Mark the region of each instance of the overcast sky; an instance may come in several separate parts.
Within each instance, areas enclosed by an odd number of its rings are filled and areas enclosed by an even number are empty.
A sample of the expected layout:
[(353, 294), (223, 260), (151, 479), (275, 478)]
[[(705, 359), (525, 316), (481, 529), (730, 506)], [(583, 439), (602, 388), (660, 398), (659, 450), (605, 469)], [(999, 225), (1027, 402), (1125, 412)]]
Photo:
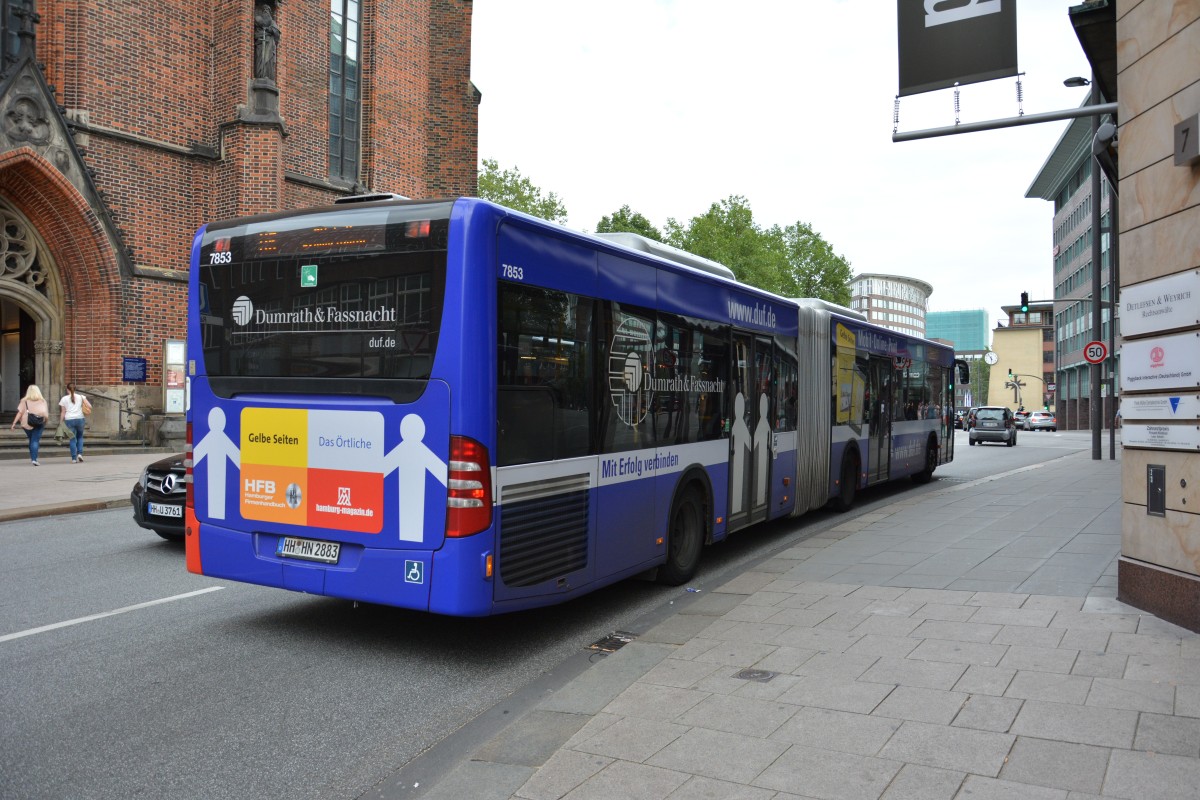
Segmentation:
[[(919, 278), (933, 284), (930, 311), (985, 308), (993, 324), (1024, 289), (1035, 301), (1052, 297), (1052, 203), (1024, 195), (1068, 123), (1063, 121), (892, 144), (897, 72), (896, 2), (887, 0), (473, 0), (472, 80), (482, 93), (479, 120), (479, 154), (520, 172), (564, 201), (572, 228), (593, 231), (599, 219), (627, 204), (661, 228), (670, 216), (685, 222), (731, 194), (746, 196), (761, 227), (806, 221), (850, 261), (853, 273), (878, 272)], [(1076, 107), (1086, 98), (1087, 88), (1064, 88), (1063, 79), (1090, 71), (1068, 18), (1068, 8), (1080, 0), (1020, 0), (1018, 7), (1018, 51), (1026, 115)], [(961, 123), (1018, 116), (1016, 81), (1011, 78), (961, 87)], [(899, 114), (901, 132), (947, 126), (955, 123), (953, 89), (902, 98)]]

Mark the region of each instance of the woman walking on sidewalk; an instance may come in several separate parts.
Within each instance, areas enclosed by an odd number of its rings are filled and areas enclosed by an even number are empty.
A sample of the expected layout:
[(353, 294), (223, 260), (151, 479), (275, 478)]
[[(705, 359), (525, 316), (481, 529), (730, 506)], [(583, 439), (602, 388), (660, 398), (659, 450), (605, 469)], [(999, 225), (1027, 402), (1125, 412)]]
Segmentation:
[(17, 414), (10, 428), (15, 429), (19, 423), (26, 434), (32, 465), (39, 466), (38, 458), (40, 442), (49, 413), (48, 405), (38, 386), (32, 383), (19, 404)]
[(76, 392), (74, 383), (67, 383), (68, 394), (64, 395), (59, 403), (60, 411), (60, 418), (74, 434), (70, 441), (70, 450), (73, 463), (83, 462), (83, 438), (86, 416), (91, 414), (92, 406), (86, 396)]

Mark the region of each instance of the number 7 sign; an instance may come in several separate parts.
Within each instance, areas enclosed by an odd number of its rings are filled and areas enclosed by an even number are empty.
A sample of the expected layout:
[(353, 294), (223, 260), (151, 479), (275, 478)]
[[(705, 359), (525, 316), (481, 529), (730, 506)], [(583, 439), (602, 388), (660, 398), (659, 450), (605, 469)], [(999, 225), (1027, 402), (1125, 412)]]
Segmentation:
[(1178, 166), (1185, 166), (1200, 160), (1200, 129), (1200, 115), (1193, 115), (1174, 125), (1174, 163)]

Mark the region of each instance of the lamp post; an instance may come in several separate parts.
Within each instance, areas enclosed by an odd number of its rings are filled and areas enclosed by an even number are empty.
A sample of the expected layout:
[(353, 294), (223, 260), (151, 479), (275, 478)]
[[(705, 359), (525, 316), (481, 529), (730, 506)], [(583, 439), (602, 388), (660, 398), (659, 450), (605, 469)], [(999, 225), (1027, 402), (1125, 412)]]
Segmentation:
[(1116, 360), (1115, 333), (1117, 322), (1119, 283), (1119, 202), (1116, 182), (1118, 178), (1116, 164), (1110, 148), (1115, 149), (1117, 134), (1115, 120), (1102, 123), (1093, 137), (1092, 150), (1095, 168), (1103, 167), (1108, 178), (1109, 223), (1106, 230), (1109, 243), (1109, 327), (1108, 387), (1111, 405), (1108, 416), (1110, 461), (1115, 459), (1116, 437), (1115, 431), (1117, 407)]
[[(1092, 272), (1092, 341), (1102, 340), (1101, 299), (1101, 210), (1101, 191), (1099, 166), (1094, 157), (1089, 165), (1091, 174), (1090, 179), (1092, 230), (1091, 262)], [(1101, 365), (1092, 363), (1089, 368), (1090, 377), (1089, 418), (1092, 435), (1092, 460), (1101, 460), (1102, 405), (1101, 400)], [(1071, 87), (1090, 86), (1089, 106), (1094, 106), (1100, 103), (1100, 91), (1093, 74), (1092, 80), (1076, 76), (1064, 80), (1064, 85)], [(1091, 115), (1091, 135), (1094, 142), (1099, 128), (1099, 116)]]

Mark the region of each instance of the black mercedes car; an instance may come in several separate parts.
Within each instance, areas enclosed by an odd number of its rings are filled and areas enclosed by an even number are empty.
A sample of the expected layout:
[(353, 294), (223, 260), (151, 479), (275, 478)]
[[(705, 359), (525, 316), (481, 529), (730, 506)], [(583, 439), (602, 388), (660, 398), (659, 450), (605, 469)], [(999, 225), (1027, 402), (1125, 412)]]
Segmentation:
[(135, 521), (139, 526), (152, 530), (165, 539), (181, 541), (184, 534), (185, 473), (182, 453), (166, 457), (147, 466), (131, 492), (131, 500)]

